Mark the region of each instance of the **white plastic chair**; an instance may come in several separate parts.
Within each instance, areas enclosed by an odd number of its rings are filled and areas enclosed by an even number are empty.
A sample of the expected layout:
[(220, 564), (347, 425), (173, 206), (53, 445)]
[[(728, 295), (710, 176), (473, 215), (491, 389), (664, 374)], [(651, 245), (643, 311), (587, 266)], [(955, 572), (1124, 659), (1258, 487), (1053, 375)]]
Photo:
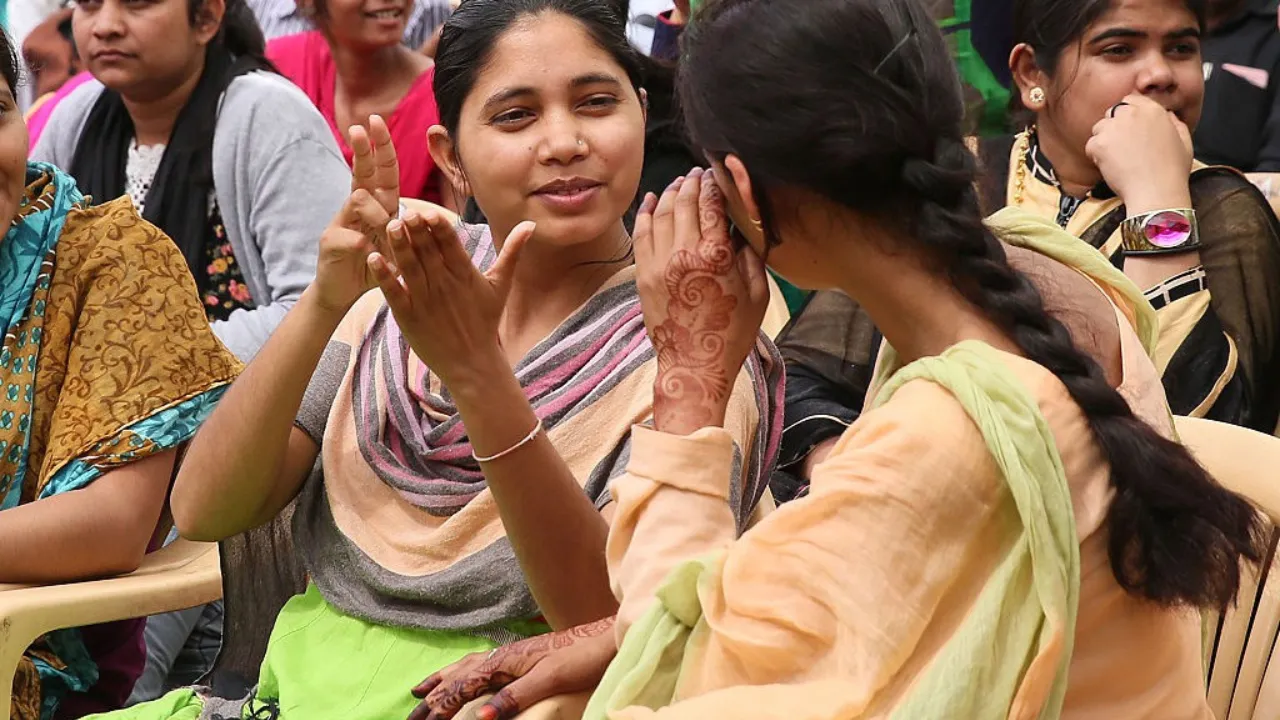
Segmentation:
[[(1208, 699), (1217, 720), (1274, 720), (1280, 717), (1280, 655), (1275, 648), (1280, 622), (1280, 560), (1275, 551), (1275, 535), (1262, 568), (1245, 572), (1236, 604), (1220, 617), (1216, 614), (1206, 618), (1206, 627), (1217, 631), (1213, 644), (1206, 643), (1210, 655), (1208, 669)], [(1220, 484), (1250, 500), (1275, 525), (1280, 525), (1280, 438), (1241, 427), (1198, 418), (1176, 417), (1175, 424), (1182, 441)]]

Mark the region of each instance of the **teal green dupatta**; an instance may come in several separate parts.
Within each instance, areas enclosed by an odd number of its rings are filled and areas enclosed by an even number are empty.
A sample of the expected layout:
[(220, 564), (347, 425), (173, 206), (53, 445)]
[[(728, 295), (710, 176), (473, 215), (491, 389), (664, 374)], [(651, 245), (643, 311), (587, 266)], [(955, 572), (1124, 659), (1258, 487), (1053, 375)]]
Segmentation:
[(27, 172), (34, 177), (48, 172), (53, 178), (53, 193), (27, 198), (0, 245), (0, 326), (5, 332), (0, 349), (0, 510), (12, 508), (19, 503), (31, 437), (36, 368), (42, 337), (39, 325), (33, 331), (20, 328), (24, 321), (42, 319), (46, 310), (45, 300), (53, 272), (56, 247), (68, 210), (86, 205), (73, 180), (50, 165), (32, 164)]

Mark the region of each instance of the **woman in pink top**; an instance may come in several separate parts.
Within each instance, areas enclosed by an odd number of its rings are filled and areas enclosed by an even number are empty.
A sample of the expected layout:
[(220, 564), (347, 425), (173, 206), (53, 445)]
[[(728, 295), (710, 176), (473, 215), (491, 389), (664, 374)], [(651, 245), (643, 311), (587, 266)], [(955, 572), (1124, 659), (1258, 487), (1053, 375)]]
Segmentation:
[(356, 125), (367, 125), (370, 114), (385, 118), (400, 158), (400, 179), (403, 196), (422, 199), (453, 207), (452, 195), (427, 149), (427, 130), (440, 122), (433, 91), (433, 64), (430, 59), (403, 45), (401, 40), (413, 0), (299, 0), (299, 10), (312, 17), (318, 30), (269, 41), (266, 54), (281, 72), (303, 90), (326, 118), (349, 164), (353, 153), (344, 129)]

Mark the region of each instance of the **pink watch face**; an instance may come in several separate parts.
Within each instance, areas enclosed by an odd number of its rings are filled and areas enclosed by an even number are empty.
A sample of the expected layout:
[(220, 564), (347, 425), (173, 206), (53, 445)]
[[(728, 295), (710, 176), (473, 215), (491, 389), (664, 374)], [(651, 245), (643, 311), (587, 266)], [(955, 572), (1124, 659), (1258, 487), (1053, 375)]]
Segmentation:
[(1151, 244), (1159, 248), (1171, 248), (1179, 246), (1188, 240), (1191, 234), (1191, 225), (1189, 219), (1181, 213), (1170, 211), (1165, 211), (1148, 218), (1143, 227), (1144, 235)]

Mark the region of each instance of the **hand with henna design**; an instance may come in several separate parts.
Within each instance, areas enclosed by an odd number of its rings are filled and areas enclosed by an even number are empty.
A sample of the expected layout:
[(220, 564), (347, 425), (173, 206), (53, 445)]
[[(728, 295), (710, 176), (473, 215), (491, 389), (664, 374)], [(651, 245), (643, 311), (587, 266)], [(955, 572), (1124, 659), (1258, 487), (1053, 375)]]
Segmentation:
[(617, 651), (613, 630), (614, 618), (610, 617), (593, 623), (534, 637), (502, 647), (490, 653), (473, 654), (425, 679), (412, 693), (422, 701), (407, 720), (450, 720), (466, 704), (486, 694), (497, 693), (475, 712), (477, 720), (503, 720), (513, 717), (539, 702), (557, 695), (589, 691), (597, 686)]
[(659, 431), (686, 435), (704, 427), (722, 425), (734, 381), (756, 340), (770, 297), (763, 261), (748, 247), (736, 250), (730, 234), (723, 197), (713, 177), (696, 168), (688, 177), (676, 180), (659, 199), (650, 194), (641, 205), (635, 224), (634, 242), (639, 292), (646, 325), (657, 356), (658, 372), (654, 390), (655, 426)]

